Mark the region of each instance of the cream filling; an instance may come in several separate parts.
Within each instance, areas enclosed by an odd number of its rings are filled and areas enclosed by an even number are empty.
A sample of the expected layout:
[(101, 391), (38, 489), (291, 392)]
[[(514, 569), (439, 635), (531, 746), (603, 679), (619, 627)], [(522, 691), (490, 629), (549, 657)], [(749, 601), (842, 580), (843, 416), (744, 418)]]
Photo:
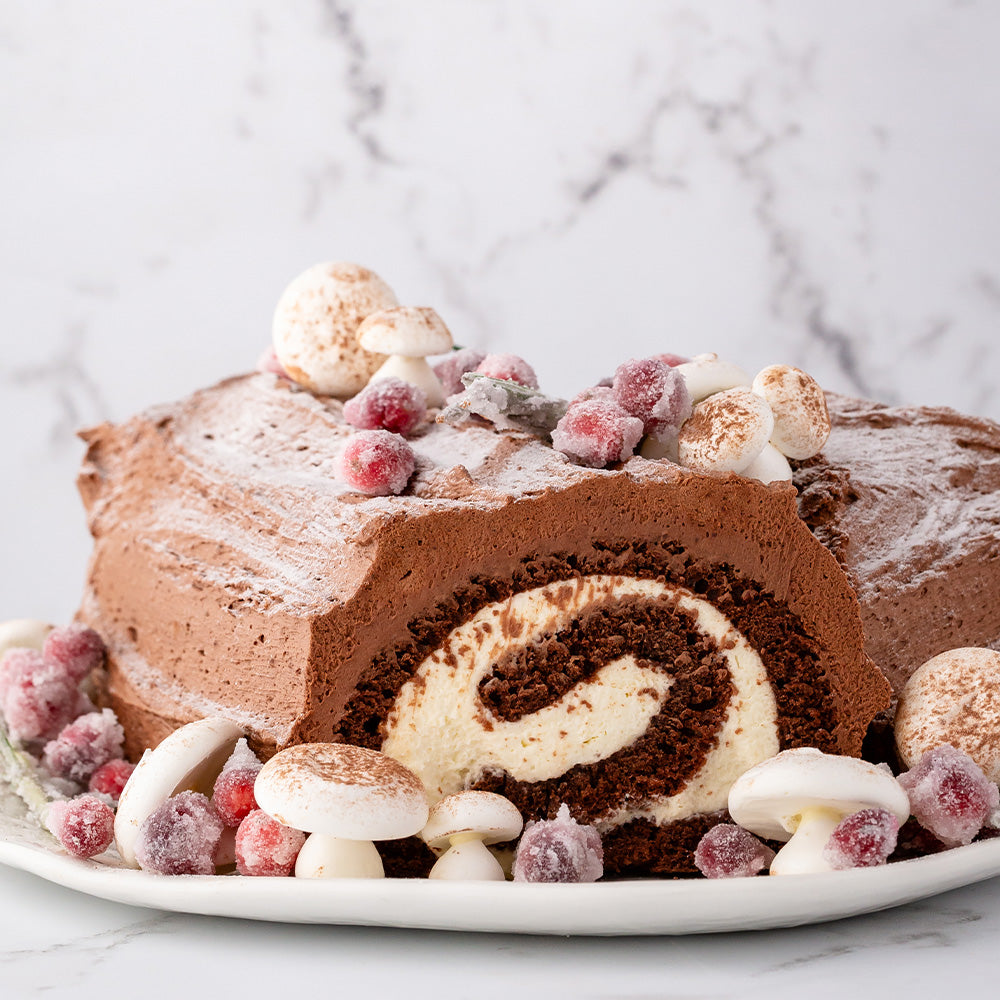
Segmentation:
[(537, 782), (557, 777), (575, 765), (596, 763), (639, 739), (660, 709), (674, 680), (665, 672), (642, 665), (631, 654), (610, 662), (551, 704), (511, 722), (497, 718), (478, 696), (479, 683), (505, 654), (519, 646), (528, 649), (563, 630), (591, 608), (629, 597), (664, 601), (693, 616), (698, 629), (712, 639), (726, 661), (735, 690), (714, 745), (699, 771), (673, 796), (612, 806), (599, 825), (608, 828), (638, 817), (662, 823), (725, 807), (730, 786), (742, 772), (778, 752), (777, 706), (760, 657), (728, 619), (713, 606), (684, 588), (626, 576), (598, 575), (540, 586), (487, 606), (450, 633), (441, 647), (430, 654), (400, 691), (387, 720), (387, 736), (381, 749), (416, 772), (434, 800), (464, 789), (486, 771), (502, 769), (518, 781)]

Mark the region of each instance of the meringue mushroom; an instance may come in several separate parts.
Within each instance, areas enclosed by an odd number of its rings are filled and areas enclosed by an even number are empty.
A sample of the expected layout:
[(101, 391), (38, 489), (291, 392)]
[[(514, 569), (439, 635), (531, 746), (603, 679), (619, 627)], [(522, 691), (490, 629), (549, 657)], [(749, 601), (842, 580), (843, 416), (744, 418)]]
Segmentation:
[(422, 782), (409, 769), (383, 753), (344, 744), (319, 743), (298, 745), (281, 751), (264, 764), (255, 781), (254, 792), (259, 807), (282, 824), (310, 834), (296, 860), (295, 876), (310, 878), (383, 878), (385, 869), (373, 841), (399, 839), (414, 835), (427, 823), (428, 807)]
[(691, 360), (675, 366), (675, 371), (682, 375), (688, 388), (692, 403), (696, 403), (714, 394), (732, 388), (751, 385), (751, 377), (745, 370), (730, 362), (720, 360), (717, 354), (713, 352), (696, 355)]
[(734, 784), (729, 792), (728, 809), (734, 821), (748, 831), (766, 839), (787, 842), (774, 858), (769, 874), (781, 875), (831, 871), (834, 867), (823, 857), (823, 850), (835, 828), (848, 816), (863, 809), (878, 807), (892, 812), (901, 824), (909, 817), (910, 807), (907, 793), (887, 769), (852, 757), (830, 755), (813, 748), (798, 748), (784, 751), (745, 772)]
[(763, 451), (773, 431), (774, 419), (767, 402), (746, 387), (735, 387), (715, 393), (695, 405), (691, 416), (683, 425), (678, 437), (678, 455), (680, 464), (702, 472), (743, 472)]
[(397, 307), (383, 310), (367, 317), (358, 330), (359, 341), (366, 350), (391, 355), (374, 374), (371, 380), (393, 376), (408, 382), (424, 391), (428, 407), (440, 407), (444, 401), (444, 394), (440, 381), (425, 358), (449, 352), (453, 345), (451, 334), (441, 318), (433, 309), (426, 307)]
[(791, 481), (793, 474), (790, 464), (784, 455), (772, 444), (768, 443), (757, 457), (742, 471), (741, 475), (767, 483), (778, 481)]
[(520, 834), (523, 824), (521, 815), (509, 800), (497, 794), (484, 791), (473, 790), (453, 794), (441, 800), (431, 809), (428, 820), (420, 835), (432, 850), (444, 852), (432, 868), (429, 877), (433, 879), (484, 880), (502, 881), (506, 878), (502, 866), (486, 846), (511, 841)]
[(214, 781), (231, 755), (238, 741), (245, 734), (239, 726), (222, 717), (209, 717), (188, 724), (171, 733), (155, 749), (146, 750), (122, 791), (116, 811), (114, 829), (116, 845), (124, 863), (130, 867), (139, 868), (134, 849), (142, 822), (169, 798), (181, 791), (192, 789), (211, 796)]
[(276, 308), (273, 324), (273, 340), (276, 357), (282, 368), (292, 380), (313, 392), (345, 398), (357, 394), (385, 359), (384, 355), (371, 353), (360, 345), (358, 333), (362, 321), (373, 313), (396, 305), (397, 299), (391, 288), (375, 273), (357, 264), (346, 262), (327, 262), (315, 265), (298, 276), (285, 289)]
[(757, 374), (752, 383), (753, 391), (767, 401), (774, 415), (774, 428), (770, 442), (787, 458), (806, 459), (818, 453), (829, 438), (831, 425), (825, 395), (816, 380), (802, 370), (786, 365), (778, 364), (766, 367)]

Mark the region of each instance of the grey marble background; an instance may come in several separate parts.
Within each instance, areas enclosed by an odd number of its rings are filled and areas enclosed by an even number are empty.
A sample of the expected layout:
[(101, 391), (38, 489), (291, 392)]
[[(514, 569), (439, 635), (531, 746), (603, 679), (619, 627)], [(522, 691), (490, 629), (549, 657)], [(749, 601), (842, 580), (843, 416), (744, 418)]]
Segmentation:
[[(1000, 362), (1000, 61), (1000, 4), (962, 0), (613, 0), (289, 0), (271, 3), (8, 0), (0, 7), (0, 302), (0, 436), (4, 457), (0, 494), (0, 618), (29, 615), (64, 621), (75, 609), (89, 544), (72, 481), (81, 453), (75, 428), (129, 413), (251, 366), (268, 339), (272, 308), (288, 279), (319, 259), (352, 258), (379, 270), (406, 303), (436, 306), (460, 342), (521, 353), (534, 363), (546, 389), (570, 394), (636, 354), (717, 350), (751, 369), (782, 360), (803, 366), (831, 388), (896, 402), (934, 402), (998, 418)], [(969, 892), (972, 908), (989, 894)]]

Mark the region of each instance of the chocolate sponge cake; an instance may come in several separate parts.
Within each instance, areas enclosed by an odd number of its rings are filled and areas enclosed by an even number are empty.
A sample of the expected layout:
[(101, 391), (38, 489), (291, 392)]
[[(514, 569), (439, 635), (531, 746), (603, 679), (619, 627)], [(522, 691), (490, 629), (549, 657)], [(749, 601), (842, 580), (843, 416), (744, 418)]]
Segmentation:
[(601, 830), (609, 874), (681, 871), (697, 838), (724, 807), (729, 786), (742, 771), (784, 748), (805, 745), (856, 756), (869, 721), (889, 703), (889, 686), (867, 656), (860, 608), (848, 575), (798, 515), (794, 488), (704, 473), (638, 457), (610, 469), (581, 468), (531, 434), (482, 426), (429, 424), (411, 439), (417, 471), (400, 496), (370, 497), (353, 492), (335, 476), (336, 457), (350, 431), (338, 401), (295, 389), (279, 377), (263, 374), (235, 378), (117, 426), (103, 425), (84, 434), (89, 448), (79, 483), (95, 542), (81, 617), (105, 637), (110, 651), (105, 697), (124, 724), (133, 755), (191, 719), (221, 713), (244, 726), (264, 753), (298, 742), (338, 740), (384, 750), (416, 771), (434, 798), (468, 786), (502, 791), (530, 818), (554, 814), (561, 802)]

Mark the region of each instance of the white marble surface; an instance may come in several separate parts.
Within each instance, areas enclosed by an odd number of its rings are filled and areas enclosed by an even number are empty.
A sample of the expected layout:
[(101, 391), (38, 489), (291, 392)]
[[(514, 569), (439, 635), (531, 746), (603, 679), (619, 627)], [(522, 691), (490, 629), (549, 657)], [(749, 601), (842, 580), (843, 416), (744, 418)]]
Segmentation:
[[(461, 342), (518, 351), (534, 362), (546, 387), (564, 394), (593, 381), (633, 354), (716, 349), (751, 368), (778, 360), (801, 364), (829, 387), (893, 401), (937, 402), (1000, 418), (1000, 201), (994, 191), (1000, 168), (1000, 69), (995, 57), (1000, 6), (966, 0), (651, 2), (400, 0), (137, 4), (124, 1), (12, 0), (0, 7), (0, 290), (0, 436), (5, 458), (0, 499), (0, 616), (70, 617), (78, 597), (88, 541), (72, 483), (81, 449), (72, 432), (249, 367), (268, 337), (270, 312), (285, 282), (317, 259), (354, 258), (376, 268), (408, 303), (435, 305)], [(822, 928), (690, 941), (596, 942), (465, 938), (448, 935), (277, 927), (158, 915), (97, 903), (4, 870), (0, 879), (4, 995), (94, 995), (123, 976), (162, 967), (146, 996), (174, 996), (204, 958), (204, 985), (244, 981), (279, 988), (290, 975), (335, 975), (337, 985), (411, 987), (411, 995), (506, 996), (520, 979), (553, 989), (567, 975), (579, 996), (766, 996), (776, 984), (833, 996), (845, 980), (939, 992), (958, 966), (985, 982), (1000, 918), (1000, 889), (991, 883), (897, 912)]]

